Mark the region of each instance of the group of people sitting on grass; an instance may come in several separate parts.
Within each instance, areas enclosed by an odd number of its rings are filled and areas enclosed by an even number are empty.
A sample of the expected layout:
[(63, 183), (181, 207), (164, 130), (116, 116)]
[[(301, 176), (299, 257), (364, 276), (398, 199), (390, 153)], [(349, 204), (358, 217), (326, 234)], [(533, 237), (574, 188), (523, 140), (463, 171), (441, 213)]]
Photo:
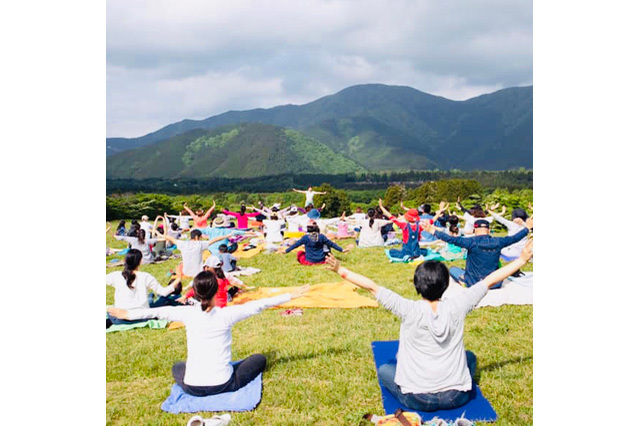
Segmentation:
[[(492, 288), (498, 288), (504, 279), (517, 273), (532, 258), (533, 240), (525, 238), (533, 228), (533, 221), (523, 209), (514, 209), (511, 222), (490, 208), (490, 217), (507, 226), (508, 237), (491, 237), (486, 213), (464, 211), (464, 221), (473, 221), (471, 235), (463, 236), (457, 228), (459, 218), (453, 215), (442, 221), (447, 204), (442, 202), (433, 216), (425, 209), (407, 209), (402, 220), (388, 212), (380, 200), (379, 208), (385, 219), (377, 218), (375, 209), (370, 209), (365, 216), (357, 219), (362, 240), (364, 226), (380, 230), (383, 226), (396, 225), (402, 232), (402, 255), (423, 256), (419, 243), (422, 233), (467, 250), (466, 270), (461, 273), (439, 261), (426, 260), (415, 268), (413, 283), (420, 300), (407, 299), (363, 276), (344, 267), (331, 253), (331, 249), (345, 253), (354, 247), (344, 249), (322, 233), (313, 218), (308, 221), (306, 234), (279, 253), (288, 253), (302, 245), (306, 248), (296, 256), (301, 265), (323, 264), (344, 279), (371, 293), (383, 307), (401, 319), (401, 325), (397, 363), (382, 365), (378, 371), (381, 382), (404, 406), (423, 412), (460, 407), (470, 400), (476, 358), (463, 345), (464, 318)], [(230, 294), (242, 288), (226, 276), (224, 267), (232, 260), (212, 255), (203, 261), (203, 251), (236, 232), (248, 232), (248, 223), (239, 219), (249, 215), (241, 208), (236, 229), (204, 241), (198, 226), (206, 226), (206, 220), (195, 222), (186, 242), (167, 232), (158, 233), (155, 224), (147, 233), (142, 225), (133, 238), (116, 234), (116, 238), (130, 242), (131, 248), (126, 255), (124, 270), (107, 274), (107, 285), (115, 287), (115, 307), (108, 309), (109, 323), (127, 323), (155, 318), (184, 322), (187, 332), (187, 360), (174, 365), (172, 371), (176, 383), (189, 395), (204, 396), (236, 391), (250, 382), (265, 369), (267, 360), (263, 354), (254, 354), (236, 364), (231, 363), (231, 331), (234, 324), (259, 313), (264, 309), (280, 305), (308, 293), (308, 284), (291, 293), (227, 307)], [(177, 247), (183, 258), (182, 267), (164, 288), (153, 276), (138, 269), (145, 261), (144, 246), (155, 240), (166, 241)], [(460, 292), (445, 294), (452, 276), (467, 288)], [(182, 279), (190, 276), (194, 278), (182, 297)], [(170, 224), (166, 215), (162, 219), (165, 230)], [(499, 267), (501, 254), (508, 265)], [(283, 216), (276, 213), (273, 220), (281, 221)], [(205, 215), (210, 215), (215, 207), (215, 203)], [(194, 305), (186, 304), (192, 297)], [(150, 290), (156, 297), (147, 295)]]

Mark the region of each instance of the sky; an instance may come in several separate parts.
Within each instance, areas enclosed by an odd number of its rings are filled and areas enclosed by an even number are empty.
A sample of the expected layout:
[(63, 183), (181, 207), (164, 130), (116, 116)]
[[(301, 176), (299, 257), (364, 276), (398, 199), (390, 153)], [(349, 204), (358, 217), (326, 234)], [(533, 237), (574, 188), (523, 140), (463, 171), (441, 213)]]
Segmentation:
[(410, 86), (421, 91), (455, 100), (462, 100), (508, 87), (533, 85), (533, 9), (531, 1), (510, 0), (336, 1), (256, 1), (244, 0), (222, 1), (109, 0), (106, 4), (106, 137), (138, 137), (184, 119), (199, 120), (231, 110), (243, 110), (289, 104), (301, 105), (353, 85), (373, 83)]

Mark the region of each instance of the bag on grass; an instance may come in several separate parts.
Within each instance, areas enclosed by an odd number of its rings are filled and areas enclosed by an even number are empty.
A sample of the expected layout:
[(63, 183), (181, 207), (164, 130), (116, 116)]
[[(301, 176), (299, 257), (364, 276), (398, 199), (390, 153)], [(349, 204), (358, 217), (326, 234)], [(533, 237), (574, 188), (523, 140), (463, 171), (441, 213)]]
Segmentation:
[(363, 417), (378, 426), (420, 426), (422, 423), (422, 419), (417, 413), (411, 412), (406, 412), (399, 408), (392, 415), (380, 416), (369, 414), (364, 415)]

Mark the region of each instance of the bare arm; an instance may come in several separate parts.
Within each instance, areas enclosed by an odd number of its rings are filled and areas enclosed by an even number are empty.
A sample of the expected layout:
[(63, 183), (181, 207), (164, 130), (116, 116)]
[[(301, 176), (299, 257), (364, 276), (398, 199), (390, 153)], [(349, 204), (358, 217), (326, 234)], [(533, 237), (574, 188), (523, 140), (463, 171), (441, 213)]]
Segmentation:
[(389, 217), (393, 216), (384, 206), (382, 200), (383, 199), (379, 199), (379, 207), (380, 207), (382, 211), (385, 216)]
[(188, 207), (186, 203), (184, 203), (183, 208), (188, 212), (191, 217), (195, 220), (198, 218), (192, 210)]
[(410, 209), (410, 208), (405, 207), (402, 201), (400, 203), (401, 209), (402, 207), (405, 211), (409, 211)]
[(327, 268), (339, 274), (342, 278), (347, 280), (351, 282), (361, 288), (367, 290), (374, 295), (376, 295), (379, 289), (379, 287), (375, 282), (370, 279), (366, 277), (353, 272), (341, 266), (339, 261), (335, 257), (329, 253), (326, 258), (327, 264), (328, 264)]
[(214, 200), (212, 205), (209, 210), (205, 213), (204, 217), (207, 218), (208, 218), (215, 209), (216, 204)]

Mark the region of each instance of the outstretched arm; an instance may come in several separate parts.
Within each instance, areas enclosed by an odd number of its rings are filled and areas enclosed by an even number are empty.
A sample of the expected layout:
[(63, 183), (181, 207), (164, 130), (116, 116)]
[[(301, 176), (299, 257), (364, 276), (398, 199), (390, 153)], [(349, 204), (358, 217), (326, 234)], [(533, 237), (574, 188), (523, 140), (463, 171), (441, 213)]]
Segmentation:
[(519, 258), (512, 262), (493, 272), (482, 280), (489, 288), (497, 283), (502, 281), (524, 266), (532, 257), (533, 240), (531, 238), (525, 246)]
[(183, 208), (188, 212), (191, 217), (195, 220), (198, 218), (195, 214), (187, 205), (187, 203), (184, 203)]
[(405, 207), (402, 201), (400, 203), (401, 209), (402, 207), (405, 211), (409, 211), (410, 209), (410, 208)]
[(379, 207), (380, 207), (382, 211), (385, 216), (389, 217), (393, 216), (384, 206), (382, 200), (383, 199), (379, 199)]
[(292, 189), (292, 191), (300, 193), (305, 193), (305, 191), (303, 191), (296, 189)]
[(215, 209), (216, 204), (214, 199), (212, 206), (208, 209), (204, 216), (206, 218), (207, 218), (212, 214)]
[(341, 266), (339, 261), (335, 257), (329, 253), (326, 258), (327, 264), (327, 268), (339, 274), (342, 278), (347, 280), (351, 282), (359, 287), (368, 291), (374, 295), (376, 295), (379, 289), (379, 287), (375, 282), (370, 279), (366, 277), (353, 272)]

